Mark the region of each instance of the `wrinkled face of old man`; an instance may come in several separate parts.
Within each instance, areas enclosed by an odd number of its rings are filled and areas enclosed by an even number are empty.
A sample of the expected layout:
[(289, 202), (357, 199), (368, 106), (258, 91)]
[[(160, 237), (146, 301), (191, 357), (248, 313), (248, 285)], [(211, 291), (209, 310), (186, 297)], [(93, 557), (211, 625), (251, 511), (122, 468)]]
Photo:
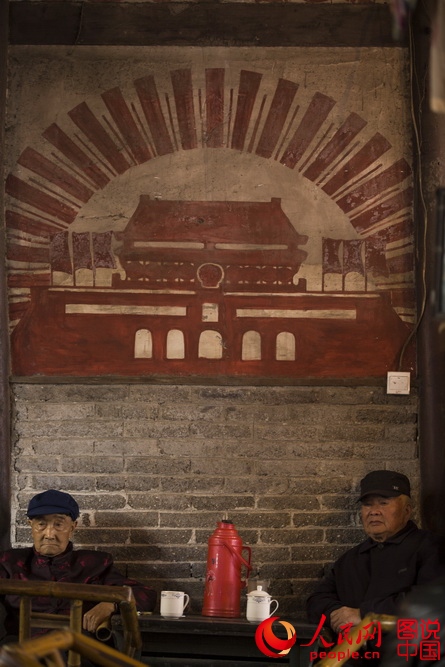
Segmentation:
[(50, 556), (55, 556), (64, 552), (72, 538), (75, 529), (77, 525), (77, 521), (73, 521), (70, 516), (63, 514), (51, 514), (35, 517), (28, 520), (31, 527), (34, 546), (37, 552), (43, 555)]
[(370, 494), (364, 497), (361, 502), (361, 518), (366, 534), (374, 540), (378, 542), (383, 542), (397, 533), (405, 527), (411, 516), (412, 511), (410, 498), (405, 495), (387, 498), (379, 495)]

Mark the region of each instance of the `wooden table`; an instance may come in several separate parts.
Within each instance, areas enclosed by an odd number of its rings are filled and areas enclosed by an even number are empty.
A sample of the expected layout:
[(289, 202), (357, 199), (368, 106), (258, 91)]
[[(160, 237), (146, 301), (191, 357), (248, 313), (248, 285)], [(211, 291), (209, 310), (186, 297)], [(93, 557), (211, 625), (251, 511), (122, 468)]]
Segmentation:
[[(311, 646), (300, 646), (310, 643), (313, 638), (316, 629), (315, 625), (294, 621), (290, 618), (281, 619), (291, 623), (295, 628), (297, 635), (297, 642), (284, 658), (269, 658), (258, 649), (255, 642), (255, 633), (257, 626), (244, 619), (229, 619), (189, 615), (176, 620), (166, 619), (157, 614), (140, 613), (139, 618), (140, 629), (143, 643), (141, 661), (151, 666), (174, 667), (181, 665), (183, 667), (257, 667), (287, 665), (294, 667), (308, 667), (310, 651), (316, 650), (317, 641)], [(121, 621), (119, 616), (113, 616), (112, 625), (119, 649)], [(276, 622), (273, 627), (275, 635), (283, 639), (287, 639), (286, 629), (280, 624)]]

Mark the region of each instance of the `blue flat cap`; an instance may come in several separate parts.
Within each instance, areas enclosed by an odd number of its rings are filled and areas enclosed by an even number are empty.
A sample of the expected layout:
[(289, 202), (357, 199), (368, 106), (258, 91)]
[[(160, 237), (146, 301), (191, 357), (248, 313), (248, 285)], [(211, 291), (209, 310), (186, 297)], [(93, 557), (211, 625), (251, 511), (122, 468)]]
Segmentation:
[(68, 515), (75, 521), (78, 517), (80, 512), (78, 504), (70, 494), (56, 490), (51, 489), (34, 496), (30, 501), (28, 506), (27, 515), (30, 518), (50, 514), (64, 514)]

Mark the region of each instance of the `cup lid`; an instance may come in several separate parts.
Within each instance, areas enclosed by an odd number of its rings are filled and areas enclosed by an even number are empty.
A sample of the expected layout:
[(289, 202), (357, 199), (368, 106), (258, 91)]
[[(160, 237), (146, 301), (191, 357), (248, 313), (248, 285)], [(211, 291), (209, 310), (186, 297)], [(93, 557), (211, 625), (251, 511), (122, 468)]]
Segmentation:
[(256, 590), (254, 590), (247, 594), (247, 596), (258, 597), (271, 597), (270, 595), (267, 591), (263, 591), (261, 585), (258, 585)]

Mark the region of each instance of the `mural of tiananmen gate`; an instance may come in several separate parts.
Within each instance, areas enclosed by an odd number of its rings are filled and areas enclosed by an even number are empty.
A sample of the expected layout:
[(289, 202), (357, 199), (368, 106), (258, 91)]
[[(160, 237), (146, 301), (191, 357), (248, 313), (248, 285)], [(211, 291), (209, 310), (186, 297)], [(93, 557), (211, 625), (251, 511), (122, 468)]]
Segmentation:
[[(170, 71), (171, 90), (162, 98), (153, 75), (134, 80), (135, 99), (131, 101), (118, 86), (101, 94), (102, 117), (85, 101), (70, 110), (65, 124), (55, 122), (44, 130), (38, 149), (28, 144), (7, 178), (8, 274), (13, 374), (20, 376), (34, 375), (63, 376), (121, 375), (277, 377), (377, 377), (393, 369), (414, 322), (411, 168), (404, 158), (391, 153), (391, 142), (378, 132), (369, 132), (368, 121), (353, 112), (333, 121), (334, 99), (316, 90), (304, 107), (298, 99), (299, 83), (279, 78), (271, 94), (262, 94), (262, 73), (240, 69), (237, 88), (226, 89), (224, 68), (207, 68), (204, 89), (195, 90), (190, 68)], [(305, 278), (308, 238), (285, 213), (279, 196), (259, 201), (252, 197), (217, 200), (171, 198), (160, 200), (141, 190), (138, 204), (124, 226), (77, 231), (75, 222), (83, 207), (114, 178), (153, 160), (189, 150), (232, 150), (234, 170), (238, 155), (246, 153), (293, 170), (312, 183), (344, 214), (354, 233), (347, 238), (326, 233), (320, 240), (320, 281), (316, 288)], [(405, 358), (405, 369), (413, 369), (412, 359)]]

